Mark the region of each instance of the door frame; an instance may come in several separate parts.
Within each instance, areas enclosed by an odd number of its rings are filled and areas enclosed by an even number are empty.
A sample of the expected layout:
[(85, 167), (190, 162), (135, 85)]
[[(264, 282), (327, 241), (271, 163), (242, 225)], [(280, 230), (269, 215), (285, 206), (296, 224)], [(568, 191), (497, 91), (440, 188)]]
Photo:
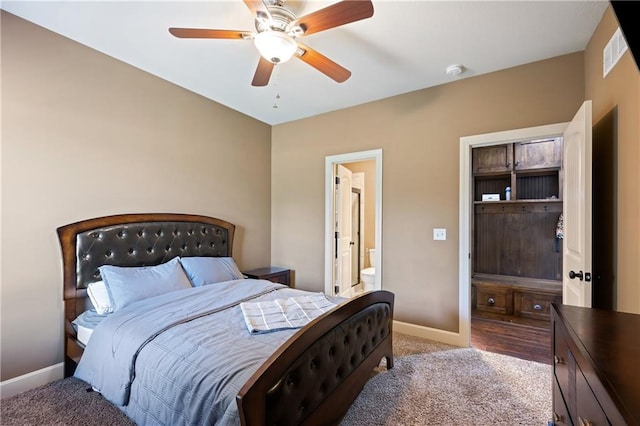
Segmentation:
[(473, 240), (472, 231), (473, 210), (472, 177), (472, 148), (505, 144), (526, 140), (562, 136), (569, 122), (511, 130), (461, 137), (460, 142), (460, 184), (459, 203), (460, 207), (459, 216), (459, 334), (459, 345), (465, 347), (470, 346), (471, 330), (471, 268), (472, 254), (471, 245)]
[(334, 203), (335, 197), (335, 192), (336, 164), (375, 160), (375, 168), (376, 172), (375, 183), (375, 240), (376, 251), (375, 256), (376, 265), (374, 286), (376, 290), (382, 289), (382, 174), (382, 149), (371, 150), (333, 155), (325, 157), (325, 272), (324, 277), (326, 295), (333, 295), (334, 275), (333, 263), (334, 259), (334, 238), (335, 234), (334, 217), (335, 207)]

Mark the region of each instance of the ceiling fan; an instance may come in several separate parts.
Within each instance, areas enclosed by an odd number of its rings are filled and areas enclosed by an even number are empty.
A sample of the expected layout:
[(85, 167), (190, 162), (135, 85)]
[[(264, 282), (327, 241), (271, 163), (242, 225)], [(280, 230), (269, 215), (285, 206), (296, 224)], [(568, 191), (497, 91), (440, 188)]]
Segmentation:
[(373, 13), (373, 3), (369, 0), (344, 0), (299, 18), (289, 9), (284, 6), (284, 0), (243, 0), (255, 17), (256, 32), (237, 30), (186, 28), (169, 28), (169, 32), (177, 38), (214, 39), (230, 39), (253, 40), (261, 56), (252, 82), (252, 86), (266, 86), (271, 76), (274, 66), (285, 62), (294, 56), (298, 58), (339, 83), (344, 82), (351, 76), (351, 72), (308, 46), (296, 40), (301, 37), (371, 17)]

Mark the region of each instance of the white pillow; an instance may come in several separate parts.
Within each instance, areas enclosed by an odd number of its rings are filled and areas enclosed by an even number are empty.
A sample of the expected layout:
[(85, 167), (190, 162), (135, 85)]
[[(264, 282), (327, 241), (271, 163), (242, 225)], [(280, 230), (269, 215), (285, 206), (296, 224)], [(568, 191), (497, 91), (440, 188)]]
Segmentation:
[(107, 289), (104, 281), (96, 281), (98, 282), (90, 283), (87, 287), (87, 292), (91, 302), (93, 306), (97, 313), (101, 315), (105, 315), (113, 312), (113, 310)]
[(176, 257), (165, 263), (156, 266), (136, 267), (121, 267), (110, 265), (103, 265), (99, 269), (107, 288), (114, 312), (134, 302), (169, 292), (192, 287), (190, 282)]
[(227, 281), (245, 278), (238, 268), (232, 257), (181, 257), (180, 261), (191, 282), (195, 287)]

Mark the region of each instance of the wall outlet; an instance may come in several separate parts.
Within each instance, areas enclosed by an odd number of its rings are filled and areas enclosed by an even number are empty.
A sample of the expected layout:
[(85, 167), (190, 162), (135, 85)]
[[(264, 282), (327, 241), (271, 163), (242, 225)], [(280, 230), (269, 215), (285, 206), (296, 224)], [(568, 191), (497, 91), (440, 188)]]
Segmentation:
[(442, 228), (434, 228), (433, 231), (433, 239), (436, 240), (446, 240), (446, 229)]

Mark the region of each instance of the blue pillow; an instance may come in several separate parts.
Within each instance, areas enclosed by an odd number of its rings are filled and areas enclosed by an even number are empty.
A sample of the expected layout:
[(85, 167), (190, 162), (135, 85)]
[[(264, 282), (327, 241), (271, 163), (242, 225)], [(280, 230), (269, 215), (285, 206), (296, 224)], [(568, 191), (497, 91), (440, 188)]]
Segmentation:
[(108, 289), (114, 312), (134, 302), (169, 292), (192, 287), (177, 257), (167, 262), (156, 266), (136, 267), (121, 267), (110, 265), (104, 265), (99, 268), (102, 277)]
[(227, 281), (245, 278), (238, 268), (232, 257), (181, 257), (180, 261), (191, 282), (195, 287)]

